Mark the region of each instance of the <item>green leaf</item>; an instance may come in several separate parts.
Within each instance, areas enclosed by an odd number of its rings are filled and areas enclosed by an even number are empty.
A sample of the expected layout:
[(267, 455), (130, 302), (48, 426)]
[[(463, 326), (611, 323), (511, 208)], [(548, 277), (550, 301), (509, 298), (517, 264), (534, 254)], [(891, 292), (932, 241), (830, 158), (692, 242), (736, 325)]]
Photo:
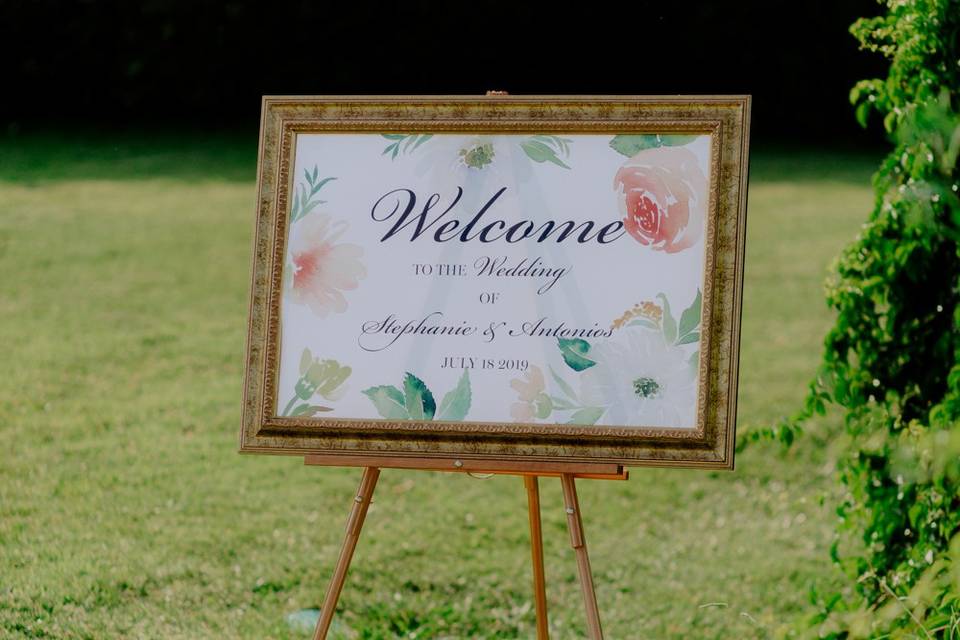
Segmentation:
[(436, 406), (434, 398), (432, 394), (423, 381), (414, 375), (408, 372), (405, 376), (403, 385), (404, 389), (405, 406), (411, 420), (432, 420), (436, 410)]
[(700, 332), (694, 331), (683, 336), (678, 340), (677, 344), (680, 345), (688, 344), (698, 342), (700, 338)]
[(855, 112), (856, 119), (862, 128), (867, 128), (869, 116), (871, 109), (871, 103), (867, 101), (863, 101), (856, 107)]
[(405, 134), (382, 134), (382, 137), (389, 140), (394, 140), (401, 141), (408, 136)]
[(605, 408), (599, 407), (586, 407), (580, 409), (572, 414), (567, 424), (577, 424), (592, 425), (596, 423), (605, 412)]
[(663, 335), (667, 344), (671, 345), (676, 342), (678, 335), (678, 329), (676, 321), (671, 312), (669, 303), (665, 295), (661, 293), (656, 297), (662, 302), (663, 316), (661, 322)]
[(314, 184), (310, 193), (311, 197), (312, 196), (319, 192), (322, 187), (331, 181), (336, 180), (336, 177), (327, 177)]
[(691, 355), (687, 362), (691, 372), (695, 376), (699, 373), (699, 361), (700, 351), (698, 350), (691, 354)]
[(456, 387), (452, 390), (446, 393), (439, 406), (438, 415), (438, 420), (457, 421), (464, 420), (470, 408), (472, 397), (468, 371), (465, 369)]
[(631, 157), (643, 150), (650, 148), (655, 148), (663, 146), (683, 146), (696, 139), (697, 135), (681, 134), (641, 134), (639, 135), (619, 135), (614, 137), (609, 144), (611, 148), (625, 156)]
[(414, 145), (411, 150), (411, 152), (417, 149), (421, 145), (433, 137), (433, 134), (423, 134)]
[(574, 402), (579, 402), (577, 395), (566, 381), (561, 378), (550, 366), (548, 368), (553, 379), (560, 388), (563, 393)]
[(537, 163), (550, 162), (564, 168), (571, 168), (561, 161), (556, 155), (556, 151), (545, 144), (536, 140), (531, 139), (521, 143), (521, 147), (529, 158)]
[(597, 364), (585, 356), (590, 351), (590, 346), (587, 341), (580, 339), (568, 339), (558, 338), (558, 345), (565, 362), (571, 369), (580, 372)]
[(536, 411), (536, 417), (539, 419), (545, 419), (551, 414), (553, 407), (552, 402), (550, 397), (544, 393), (540, 393), (534, 400), (534, 403)]
[(692, 304), (682, 312), (680, 319), (678, 332), (680, 336), (684, 336), (698, 327), (700, 323), (702, 298), (700, 290), (698, 288), (696, 296)]
[(313, 360), (312, 355), (309, 349), (305, 348), (302, 353), (299, 365), (299, 372), (301, 376), (306, 374)]
[(392, 151), (394, 151), (398, 143), (394, 143), (387, 146), (382, 153), (382, 155), (386, 155)]
[(656, 331), (660, 331), (661, 327), (657, 323), (652, 320), (648, 318), (637, 318), (629, 323), (627, 326), (639, 326), (648, 329)]
[(567, 410), (576, 408), (576, 405), (572, 403), (568, 400), (557, 396), (550, 396), (551, 401), (554, 408), (558, 410)]
[(329, 407), (318, 405), (301, 404), (294, 409), (291, 415), (294, 416), (307, 416), (311, 417), (316, 415), (317, 413), (333, 411), (333, 409)]
[(311, 381), (305, 376), (301, 376), (295, 384), (294, 392), (297, 397), (303, 400), (308, 400), (314, 393), (316, 389), (316, 384)]
[(394, 420), (400, 419), (405, 420), (410, 419), (410, 415), (405, 407), (405, 402), (404, 395), (400, 390), (393, 386), (386, 385), (368, 388), (362, 392), (370, 398), (381, 417)]

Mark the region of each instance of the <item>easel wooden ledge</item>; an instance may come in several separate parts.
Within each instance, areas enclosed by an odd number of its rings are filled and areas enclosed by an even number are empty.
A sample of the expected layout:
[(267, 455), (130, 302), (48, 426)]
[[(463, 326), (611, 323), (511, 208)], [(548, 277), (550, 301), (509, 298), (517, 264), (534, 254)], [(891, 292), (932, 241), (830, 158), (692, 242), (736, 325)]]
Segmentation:
[(538, 640), (549, 640), (538, 477), (560, 477), (571, 543), (576, 555), (580, 583), (586, 611), (587, 627), (591, 640), (602, 640), (603, 636), (575, 483), (575, 478), (617, 480), (628, 480), (628, 472), (621, 465), (601, 463), (530, 462), (474, 459), (372, 456), (352, 455), (307, 455), (304, 464), (315, 466), (356, 466), (365, 468), (347, 521), (345, 535), (337, 563), (325, 596), (314, 635), (314, 640), (326, 639), (381, 469), (413, 469), (450, 472), (522, 476), (527, 490), (535, 603)]

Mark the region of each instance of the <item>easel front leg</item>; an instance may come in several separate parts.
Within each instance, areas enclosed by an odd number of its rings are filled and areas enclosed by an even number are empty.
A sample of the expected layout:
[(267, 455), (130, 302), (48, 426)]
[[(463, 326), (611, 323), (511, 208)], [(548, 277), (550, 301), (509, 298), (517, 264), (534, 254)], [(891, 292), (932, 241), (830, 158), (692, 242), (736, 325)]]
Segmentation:
[(359, 488), (354, 500), (347, 523), (345, 535), (338, 560), (324, 599), (314, 635), (314, 640), (324, 640), (327, 636), (351, 560), (359, 538), (360, 533), (380, 472), (379, 468), (373, 467), (365, 467)]
[(524, 476), (528, 499), (528, 510), (530, 530), (534, 592), (537, 626), (537, 640), (548, 640), (549, 636), (543, 552), (541, 516), (538, 480), (538, 476)]
[(562, 474), (561, 478), (564, 500), (571, 540), (576, 556), (581, 587), (585, 605), (587, 626), (591, 640), (603, 640), (598, 607), (582, 522), (573, 474)]

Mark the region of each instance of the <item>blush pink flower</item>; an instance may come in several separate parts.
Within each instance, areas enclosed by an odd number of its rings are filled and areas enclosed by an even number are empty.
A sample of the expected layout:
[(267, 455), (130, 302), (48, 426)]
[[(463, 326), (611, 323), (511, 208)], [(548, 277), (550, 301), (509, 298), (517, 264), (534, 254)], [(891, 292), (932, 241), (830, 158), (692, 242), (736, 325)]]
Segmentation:
[(690, 150), (680, 147), (665, 146), (642, 150), (626, 162), (615, 175), (614, 188), (621, 196), (619, 202), (625, 230), (641, 244), (669, 253), (679, 252), (694, 245), (702, 237), (707, 199), (707, 181), (697, 162), (697, 158)]
[(292, 288), (292, 298), (294, 302), (307, 305), (317, 316), (326, 317), (330, 312), (341, 313), (347, 309), (347, 302), (343, 292), (355, 289), (366, 275), (366, 270), (362, 262), (363, 248), (354, 244), (336, 242), (348, 227), (345, 221), (334, 222), (325, 214), (314, 213), (295, 223), (291, 229), (290, 250), (293, 267)]
[(544, 399), (549, 400), (545, 394), (545, 381), (542, 371), (535, 365), (531, 365), (529, 369), (524, 376), (525, 379), (519, 378), (513, 379), (509, 385), (517, 392), (518, 400), (511, 405), (511, 417), (518, 422), (531, 422), (541, 411)]

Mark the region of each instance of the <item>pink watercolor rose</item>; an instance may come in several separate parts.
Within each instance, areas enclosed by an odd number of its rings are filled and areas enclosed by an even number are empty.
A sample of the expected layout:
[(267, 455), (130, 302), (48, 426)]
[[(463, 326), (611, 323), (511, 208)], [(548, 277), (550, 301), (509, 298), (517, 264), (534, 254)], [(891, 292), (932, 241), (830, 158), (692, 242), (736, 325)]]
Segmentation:
[(291, 231), (290, 250), (293, 265), (292, 298), (294, 302), (307, 305), (318, 316), (325, 317), (331, 312), (342, 313), (348, 306), (343, 292), (355, 289), (366, 275), (366, 270), (362, 262), (363, 248), (354, 244), (336, 242), (348, 227), (345, 221), (334, 222), (327, 214), (315, 213), (295, 223)]
[(619, 202), (625, 230), (641, 244), (669, 253), (679, 252), (694, 245), (702, 237), (707, 199), (707, 181), (698, 164), (696, 156), (689, 150), (681, 147), (664, 146), (642, 150), (627, 161), (616, 174), (613, 187), (620, 195)]

